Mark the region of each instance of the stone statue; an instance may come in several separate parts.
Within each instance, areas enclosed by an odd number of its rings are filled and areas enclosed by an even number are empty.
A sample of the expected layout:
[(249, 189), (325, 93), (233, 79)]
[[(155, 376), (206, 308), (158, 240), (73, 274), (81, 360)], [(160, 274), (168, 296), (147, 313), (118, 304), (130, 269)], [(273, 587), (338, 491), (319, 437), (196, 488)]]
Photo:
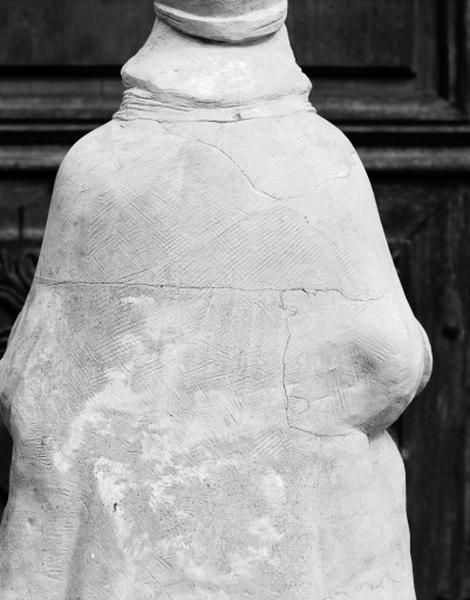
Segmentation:
[(124, 99), (113, 120), (80, 140), (65, 158), (58, 174), (40, 260), (31, 293), (13, 331), (0, 370), (2, 414), (14, 440), (10, 495), (1, 528), (0, 561), (0, 598), (8, 600), (413, 600), (414, 592), (405, 504), (403, 463), (386, 430), (427, 382), (432, 367), (429, 345), (406, 300), (391, 259), (367, 176), (352, 145), (338, 130), (315, 113), (308, 101), (310, 83), (295, 64), (284, 25), (286, 0), (169, 0), (155, 3), (157, 20), (147, 43), (123, 68)]

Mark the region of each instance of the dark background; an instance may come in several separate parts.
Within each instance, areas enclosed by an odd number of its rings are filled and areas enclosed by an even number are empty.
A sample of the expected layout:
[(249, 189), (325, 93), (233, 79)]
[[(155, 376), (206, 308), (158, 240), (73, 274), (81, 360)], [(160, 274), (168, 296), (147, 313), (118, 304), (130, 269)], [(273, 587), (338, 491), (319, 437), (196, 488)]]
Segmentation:
[[(465, 600), (470, 597), (470, 444), (466, 436), (469, 415), (467, 333), (470, 304), (470, 78), (470, 0), (291, 0), (290, 30), (297, 59), (314, 83), (312, 100), (320, 113), (341, 127), (357, 147), (370, 174), (391, 248), (411, 305), (431, 337), (436, 365), (431, 383), (393, 430), (407, 465), (409, 510), (418, 600)], [(140, 47), (153, 23), (152, 0), (0, 0), (0, 355), (4, 348), (8, 332), (23, 303), (33, 275), (57, 167), (65, 152), (75, 140), (109, 118), (120, 102), (119, 66)], [(8, 442), (0, 452), (3, 463), (0, 485), (6, 498), (8, 458)]]

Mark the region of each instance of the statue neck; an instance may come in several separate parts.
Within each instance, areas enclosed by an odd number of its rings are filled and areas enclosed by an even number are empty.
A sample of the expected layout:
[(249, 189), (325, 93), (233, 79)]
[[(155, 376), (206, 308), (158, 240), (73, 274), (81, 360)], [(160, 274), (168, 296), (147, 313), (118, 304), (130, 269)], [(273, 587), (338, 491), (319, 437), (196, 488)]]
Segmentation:
[(136, 118), (144, 113), (150, 118), (158, 113), (162, 120), (214, 120), (227, 121), (273, 114), (284, 114), (311, 107), (308, 103), (308, 96), (311, 87), (310, 82), (297, 65), (290, 46), (287, 32), (284, 26), (276, 33), (248, 43), (230, 44), (207, 41), (181, 33), (157, 18), (151, 35), (141, 50), (127, 62), (122, 71), (123, 82), (126, 89), (123, 104), (116, 116), (122, 119)]
[(189, 0), (155, 0), (154, 4), (157, 15), (163, 20), (176, 29), (194, 36), (222, 42), (237, 43), (261, 38), (277, 31), (284, 24), (287, 14), (287, 0), (223, 0)]

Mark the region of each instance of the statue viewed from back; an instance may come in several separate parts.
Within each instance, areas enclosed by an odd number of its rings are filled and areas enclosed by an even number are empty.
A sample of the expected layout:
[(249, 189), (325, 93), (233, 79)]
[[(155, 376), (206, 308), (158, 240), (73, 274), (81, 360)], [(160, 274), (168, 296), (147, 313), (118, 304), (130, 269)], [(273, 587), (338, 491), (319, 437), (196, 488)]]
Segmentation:
[(1, 410), (14, 442), (10, 496), (2, 524), (0, 550), (0, 597), (7, 600), (414, 600), (402, 460), (386, 430), (427, 382), (431, 367), (429, 344), (406, 301), (385, 240), (369, 181), (351, 143), (308, 104), (310, 83), (294, 62), (285, 27), (286, 3), (269, 0), (231, 2), (170, 0), (156, 3), (157, 20), (147, 43), (123, 68), (124, 99), (113, 120), (79, 141), (66, 156), (57, 178), (44, 242), (34, 284), (0, 367)]

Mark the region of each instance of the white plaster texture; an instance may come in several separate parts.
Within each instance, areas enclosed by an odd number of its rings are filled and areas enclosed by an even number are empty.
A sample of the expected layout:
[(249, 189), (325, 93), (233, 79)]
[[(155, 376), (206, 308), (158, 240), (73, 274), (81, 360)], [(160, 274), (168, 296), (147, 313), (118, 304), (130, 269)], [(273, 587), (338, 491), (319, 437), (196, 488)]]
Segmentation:
[(261, 38), (277, 31), (283, 24), (287, 15), (287, 0), (226, 0), (222, 2), (218, 0), (156, 0), (154, 4), (157, 15), (163, 20), (180, 31), (199, 37), (224, 42), (237, 43)]
[(216, 44), (184, 35), (158, 19), (149, 41), (124, 69), (125, 99), (114, 120), (78, 141), (63, 162), (57, 180), (36, 278), (0, 366), (1, 411), (14, 439), (10, 497), (0, 531), (0, 598), (8, 600), (414, 600), (402, 459), (386, 430), (427, 382), (431, 367), (429, 344), (406, 301), (388, 249), (369, 182), (354, 148), (338, 130), (315, 113), (308, 101), (309, 84), (294, 62), (285, 29), (250, 45)]

